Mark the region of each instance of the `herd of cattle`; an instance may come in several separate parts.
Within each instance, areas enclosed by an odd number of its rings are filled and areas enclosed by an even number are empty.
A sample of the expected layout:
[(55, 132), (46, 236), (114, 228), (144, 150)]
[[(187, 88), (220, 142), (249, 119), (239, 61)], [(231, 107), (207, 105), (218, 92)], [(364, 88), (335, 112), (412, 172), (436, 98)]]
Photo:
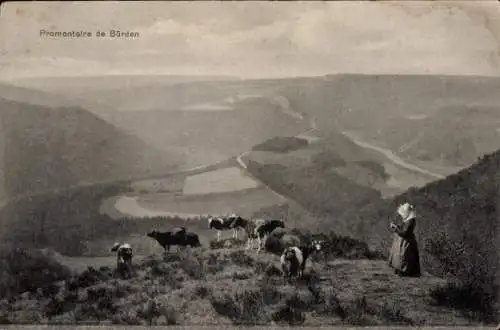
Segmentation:
[[(252, 220), (246, 219), (240, 216), (234, 214), (229, 216), (208, 217), (208, 228), (217, 231), (217, 241), (221, 240), (223, 231), (233, 230), (233, 238), (237, 239), (239, 231), (243, 231), (246, 235), (247, 239), (247, 249), (254, 248), (255, 241), (258, 241), (257, 254), (261, 250), (270, 234), (277, 228), (285, 228), (284, 222), (280, 220), (266, 220), (262, 219)], [(304, 271), (307, 258), (312, 252), (321, 250), (323, 242), (314, 240), (307, 245), (287, 247), (283, 252), (280, 259), (281, 268), (285, 277), (289, 278), (293, 276), (301, 278)], [(167, 232), (160, 232), (156, 230), (147, 233), (147, 236), (155, 240), (164, 248), (165, 252), (169, 252), (171, 246), (183, 246), (198, 247), (202, 245), (197, 234), (192, 232), (188, 232), (185, 227), (179, 227)], [(117, 265), (118, 271), (124, 275), (130, 275), (132, 268), (132, 247), (127, 243), (115, 243), (111, 250), (117, 253)]]

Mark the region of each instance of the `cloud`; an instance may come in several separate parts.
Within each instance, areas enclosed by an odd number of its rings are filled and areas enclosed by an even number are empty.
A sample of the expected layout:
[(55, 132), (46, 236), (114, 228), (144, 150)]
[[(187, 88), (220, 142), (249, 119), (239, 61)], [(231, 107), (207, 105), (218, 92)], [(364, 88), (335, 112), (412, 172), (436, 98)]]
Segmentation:
[[(25, 43), (8, 49), (12, 56), (23, 55), (23, 47), (31, 49), (32, 63), (39, 55), (41, 66), (47, 57), (62, 57), (62, 61), (49, 64), (53, 72), (70, 74), (72, 65), (77, 73), (98, 71), (103, 72), (155, 71), (174, 72), (190, 71), (251, 76), (282, 75), (311, 75), (341, 72), (392, 73), (500, 74), (499, 64), (500, 48), (494, 24), (500, 16), (500, 11), (482, 3), (477, 6), (448, 3), (426, 5), (404, 2), (374, 2), (262, 3), (258, 2), (238, 3), (226, 3), (212, 2), (204, 4), (180, 3), (155, 3), (150, 6), (133, 6), (135, 26), (128, 26), (124, 8), (115, 12), (108, 6), (93, 3), (92, 14), (97, 14), (98, 6), (100, 21), (107, 17), (107, 24), (141, 32), (141, 37), (133, 41), (122, 40), (106, 41), (87, 40), (83, 41), (40, 43), (38, 39), (22, 39)], [(23, 68), (22, 62), (14, 60), (10, 63), (11, 74), (17, 65), (23, 74), (45, 74), (48, 70), (32, 64), (30, 72)], [(70, 58), (79, 59), (78, 64), (68, 64)], [(84, 7), (74, 8), (82, 10), (79, 17), (84, 21)], [(95, 16), (89, 20), (97, 27)], [(24, 30), (15, 36), (21, 40)], [(67, 15), (71, 6), (64, 6)]]

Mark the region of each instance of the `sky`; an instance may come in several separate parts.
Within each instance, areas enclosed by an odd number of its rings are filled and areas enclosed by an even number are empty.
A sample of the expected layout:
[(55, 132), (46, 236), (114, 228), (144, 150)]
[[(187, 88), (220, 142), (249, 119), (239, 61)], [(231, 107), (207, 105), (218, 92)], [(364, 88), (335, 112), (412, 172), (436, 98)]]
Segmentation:
[[(248, 78), (311, 76), (340, 73), (387, 74), (405, 74), (500, 75), (500, 5), (494, 1), (429, 1), (341, 2), (155, 2), (8, 2), (2, 4), (0, 15), (0, 79), (5, 80), (29, 77), (69, 76), (115, 74), (147, 74), (227, 75)], [(96, 38), (71, 39), (59, 38), (40, 38), (39, 29), (51, 31), (88, 31), (94, 33), (111, 29), (138, 32), (140, 37), (130, 39)]]

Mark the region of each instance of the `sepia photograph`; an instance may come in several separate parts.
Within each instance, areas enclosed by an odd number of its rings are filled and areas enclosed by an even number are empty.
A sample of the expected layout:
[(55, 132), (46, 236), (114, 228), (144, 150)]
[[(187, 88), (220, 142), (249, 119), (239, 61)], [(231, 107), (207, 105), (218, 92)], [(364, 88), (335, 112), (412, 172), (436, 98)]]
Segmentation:
[(2, 2), (0, 9), (0, 330), (9, 325), (187, 326), (336, 327), (496, 327), (500, 322), (499, 284), (500, 100), (500, 1), (164, 1)]

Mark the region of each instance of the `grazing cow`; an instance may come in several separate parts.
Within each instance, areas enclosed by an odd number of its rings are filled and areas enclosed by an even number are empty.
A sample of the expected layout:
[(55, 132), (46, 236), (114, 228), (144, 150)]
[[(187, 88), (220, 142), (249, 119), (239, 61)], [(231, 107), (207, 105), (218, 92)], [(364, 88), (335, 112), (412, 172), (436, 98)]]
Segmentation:
[(261, 227), (266, 224), (266, 220), (262, 219), (253, 219), (249, 221), (248, 221), (246, 226), (245, 229), (247, 236), (247, 245), (246, 249), (249, 249), (254, 247), (254, 243), (259, 237), (258, 233), (256, 229)]
[(165, 232), (161, 232), (154, 230), (146, 235), (154, 239), (164, 248), (165, 252), (170, 252), (170, 246), (186, 246), (197, 247), (201, 245), (199, 241), (198, 235), (186, 231), (186, 230), (183, 226), (172, 231)]
[(307, 259), (312, 252), (317, 252), (321, 250), (322, 246), (322, 242), (314, 240), (308, 245), (298, 247), (296, 246), (286, 248), (283, 253), (280, 259), (281, 266), (285, 278), (289, 278), (294, 276), (302, 279)]
[(264, 247), (268, 237), (275, 229), (280, 228), (285, 228), (285, 223), (281, 220), (269, 220), (257, 219), (252, 223), (247, 226), (247, 233), (248, 237), (247, 248), (253, 247), (253, 243), (257, 238), (258, 244), (258, 253), (261, 249), (264, 244)]
[(238, 234), (239, 230), (241, 230), (245, 231), (247, 226), (248, 226), (249, 220), (246, 219), (238, 215), (233, 214), (228, 218), (232, 220), (230, 227), (233, 229), (233, 238), (238, 239)]
[(132, 260), (133, 254), (132, 247), (127, 243), (115, 243), (111, 249), (111, 252), (117, 252), (117, 269), (120, 274), (124, 277), (128, 275), (130, 276), (132, 271)]
[(208, 225), (209, 229), (215, 229), (217, 232), (217, 241), (221, 241), (221, 232), (232, 229), (233, 231), (233, 238), (238, 239), (238, 229), (244, 229), (246, 225), (247, 220), (235, 214), (232, 215), (223, 217), (209, 217), (208, 221)]

